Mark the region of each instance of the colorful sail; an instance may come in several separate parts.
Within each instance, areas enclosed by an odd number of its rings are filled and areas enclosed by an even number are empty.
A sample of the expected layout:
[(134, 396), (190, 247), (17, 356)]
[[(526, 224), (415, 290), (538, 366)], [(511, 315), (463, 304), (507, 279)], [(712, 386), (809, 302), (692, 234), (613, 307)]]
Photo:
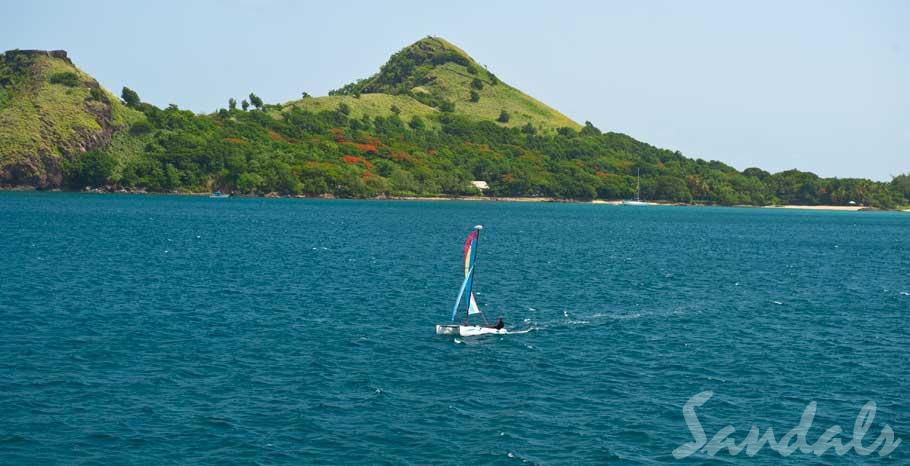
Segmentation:
[(474, 269), (477, 247), (477, 242), (479, 238), (479, 232), (483, 226), (477, 225), (467, 238), (464, 247), (464, 280), (453, 308), (452, 318), (453, 322), (459, 306), (463, 297), (468, 297), (468, 316), (475, 314), (481, 313), (477, 305), (472, 288), (473, 288)]
[[(459, 291), (455, 304), (453, 308), (451, 320), (454, 322), (457, 312), (459, 306), (463, 296), (464, 296), (464, 292), (470, 280), (470, 272), (463, 282)], [(473, 272), (473, 270), (470, 271)]]
[(473, 230), (468, 236), (465, 243), (464, 248), (464, 264), (465, 278), (469, 277), (469, 273), (473, 264), (474, 258), (474, 254), (476, 250), (476, 244), (478, 236), (478, 230)]

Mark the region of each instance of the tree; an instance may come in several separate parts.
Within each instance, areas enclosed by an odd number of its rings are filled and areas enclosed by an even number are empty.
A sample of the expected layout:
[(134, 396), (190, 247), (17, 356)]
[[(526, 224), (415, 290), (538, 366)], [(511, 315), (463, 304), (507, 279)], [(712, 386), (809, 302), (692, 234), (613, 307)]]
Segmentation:
[(241, 108), (242, 106), (243, 111), (247, 111), (250, 105), (248, 101), (244, 99), (241, 103)]
[(249, 93), (249, 101), (252, 105), (258, 109), (262, 109), (263, 103), (262, 99), (257, 96), (253, 93)]
[(529, 122), (523, 127), (522, 128), (522, 132), (526, 134), (531, 135), (536, 134), (537, 130), (532, 124), (533, 123)]
[(69, 163), (64, 168), (64, 173), (69, 184), (75, 187), (81, 187), (88, 186), (97, 187), (105, 185), (112, 175), (117, 164), (117, 160), (111, 155), (105, 152), (99, 151), (90, 151), (83, 154)]
[(902, 195), (906, 198), (910, 200), (910, 174), (903, 174), (894, 177), (890, 183), (893, 190)]
[(742, 174), (745, 176), (758, 178), (763, 181), (767, 180), (771, 176), (769, 172), (755, 167), (750, 167), (743, 170)]
[(412, 129), (419, 130), (425, 129), (426, 126), (424, 120), (420, 117), (416, 115), (411, 118), (409, 125)]
[(657, 199), (688, 203), (692, 201), (692, 197), (685, 181), (677, 177), (665, 176), (661, 176), (656, 178), (653, 188), (653, 197)]
[(343, 102), (342, 102), (337, 106), (336, 111), (339, 113), (345, 115), (350, 115), (351, 109), (351, 107), (347, 104)]
[(482, 81), (478, 78), (474, 78), (471, 84), (472, 88), (478, 90), (482, 90), (484, 86)]
[(507, 111), (503, 109), (497, 119), (498, 122), (503, 123), (508, 123), (510, 119), (510, 115)]
[(253, 193), (257, 191), (260, 186), (264, 183), (264, 178), (256, 173), (243, 173), (239, 175), (236, 186), (239, 191), (243, 193)]
[(145, 120), (141, 120), (132, 124), (129, 129), (129, 134), (135, 136), (150, 133), (153, 129), (149, 122)]
[(439, 106), (440, 111), (449, 113), (454, 112), (455, 108), (455, 104), (453, 102), (447, 101), (443, 101)]
[(392, 104), (390, 108), (391, 112), (395, 115), (400, 115), (401, 111), (401, 109), (397, 106), (398, 105)]
[(135, 108), (141, 103), (140, 99), (137, 93), (131, 89), (127, 87), (123, 87), (121, 97), (124, 102), (128, 107)]
[(302, 98), (305, 99), (311, 97), (307, 92), (302, 92)]
[(470, 101), (473, 102), (477, 102), (480, 100), (480, 96), (478, 92), (477, 91), (472, 89), (470, 92)]
[(581, 131), (581, 135), (586, 136), (594, 136), (602, 134), (600, 130), (593, 125), (590, 121), (586, 121), (584, 127)]
[(569, 138), (574, 137), (577, 135), (577, 131), (573, 128), (569, 127), (561, 127), (557, 128), (557, 133), (561, 136)]
[(232, 111), (236, 110), (237, 106), (237, 103), (236, 99), (232, 98), (230, 98), (228, 103), (229, 105), (229, 110)]

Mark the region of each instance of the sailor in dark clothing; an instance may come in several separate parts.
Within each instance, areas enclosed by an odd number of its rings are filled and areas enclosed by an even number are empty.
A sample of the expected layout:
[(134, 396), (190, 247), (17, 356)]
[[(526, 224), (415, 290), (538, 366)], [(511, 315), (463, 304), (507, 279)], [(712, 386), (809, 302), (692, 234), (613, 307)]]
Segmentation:
[(497, 322), (494, 326), (494, 328), (498, 330), (504, 328), (504, 322), (502, 317), (499, 317), (498, 321)]

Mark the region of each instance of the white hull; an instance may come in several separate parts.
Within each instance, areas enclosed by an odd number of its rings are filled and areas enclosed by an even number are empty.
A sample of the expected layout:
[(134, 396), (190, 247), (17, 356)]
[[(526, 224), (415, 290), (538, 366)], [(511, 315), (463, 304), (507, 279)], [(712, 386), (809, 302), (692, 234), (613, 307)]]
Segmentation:
[(658, 205), (660, 204), (650, 202), (631, 200), (623, 200), (621, 205), (640, 206), (653, 206)]
[(505, 334), (510, 333), (505, 328), (499, 329), (475, 325), (461, 325), (454, 324), (450, 325), (436, 325), (436, 335), (469, 336), (475, 336), (487, 334)]

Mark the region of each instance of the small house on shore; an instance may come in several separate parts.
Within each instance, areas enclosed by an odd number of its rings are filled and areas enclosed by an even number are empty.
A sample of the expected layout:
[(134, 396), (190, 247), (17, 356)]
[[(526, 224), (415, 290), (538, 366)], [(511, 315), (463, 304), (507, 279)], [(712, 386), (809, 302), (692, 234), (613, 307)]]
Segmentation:
[(473, 186), (482, 192), (483, 192), (489, 189), (488, 183), (486, 181), (476, 180), (471, 182), (472, 186)]

